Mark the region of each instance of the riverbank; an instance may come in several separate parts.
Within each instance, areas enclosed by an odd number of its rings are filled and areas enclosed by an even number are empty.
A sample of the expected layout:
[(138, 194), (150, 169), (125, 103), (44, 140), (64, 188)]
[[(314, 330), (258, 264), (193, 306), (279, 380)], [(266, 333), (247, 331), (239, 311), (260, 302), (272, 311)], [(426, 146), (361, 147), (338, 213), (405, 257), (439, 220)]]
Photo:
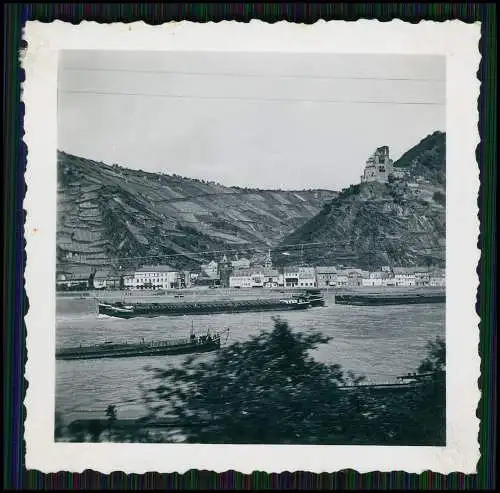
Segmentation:
[[(285, 298), (299, 292), (303, 292), (305, 288), (248, 288), (244, 289), (226, 288), (209, 289), (205, 288), (188, 288), (179, 290), (158, 291), (148, 290), (141, 291), (99, 290), (76, 292), (57, 292), (57, 298), (66, 299), (87, 299), (125, 301), (132, 303), (144, 301), (157, 302), (166, 301), (170, 302), (181, 301), (189, 301), (198, 299), (227, 300), (242, 298), (253, 299), (276, 299)], [(445, 292), (444, 288), (436, 287), (360, 287), (321, 288), (321, 292), (325, 295), (334, 294), (363, 294), (370, 295), (374, 294), (394, 296), (412, 294), (432, 295)]]

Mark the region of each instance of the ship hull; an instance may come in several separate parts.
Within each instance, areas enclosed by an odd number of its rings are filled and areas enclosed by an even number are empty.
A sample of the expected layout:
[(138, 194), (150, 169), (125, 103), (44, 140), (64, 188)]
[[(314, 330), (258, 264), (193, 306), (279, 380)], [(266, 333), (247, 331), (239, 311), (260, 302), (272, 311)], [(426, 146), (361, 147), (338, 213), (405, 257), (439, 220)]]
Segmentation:
[(110, 347), (97, 346), (97, 347), (72, 348), (60, 351), (56, 353), (56, 360), (75, 360), (132, 357), (161, 356), (201, 353), (216, 351), (221, 347), (220, 338), (206, 343), (194, 343), (186, 342), (185, 344), (173, 345), (162, 345), (162, 342), (155, 345), (146, 344), (128, 345), (123, 344)]
[(256, 301), (253, 300), (249, 301), (213, 302), (205, 302), (191, 303), (187, 302), (156, 304), (134, 304), (131, 311), (116, 310), (112, 305), (99, 304), (99, 313), (110, 316), (127, 319), (135, 317), (175, 316), (205, 314), (230, 313), (273, 311), (303, 310), (311, 307), (311, 302), (297, 303), (289, 303), (285, 301), (276, 301), (264, 300)]
[(309, 302), (312, 308), (313, 307), (321, 307), (325, 306), (325, 300), (323, 299), (312, 299), (314, 300), (310, 300)]
[(446, 294), (434, 294), (432, 295), (409, 295), (401, 296), (363, 295), (337, 295), (335, 298), (335, 303), (338, 304), (364, 306), (375, 306), (394, 305), (417, 304), (442, 303), (446, 302)]

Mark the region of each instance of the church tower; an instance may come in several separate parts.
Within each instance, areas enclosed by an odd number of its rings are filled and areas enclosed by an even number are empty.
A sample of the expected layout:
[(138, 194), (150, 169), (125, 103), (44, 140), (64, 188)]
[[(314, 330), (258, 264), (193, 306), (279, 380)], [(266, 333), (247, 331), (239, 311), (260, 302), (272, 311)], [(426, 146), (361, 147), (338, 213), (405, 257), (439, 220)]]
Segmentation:
[(229, 279), (232, 272), (232, 265), (230, 261), (229, 262), (225, 253), (222, 259), (218, 265), (218, 273), (220, 281), (222, 287), (229, 287)]
[(273, 265), (272, 266), (272, 262), (271, 253), (269, 249), (264, 263), (264, 267), (267, 269), (271, 269)]

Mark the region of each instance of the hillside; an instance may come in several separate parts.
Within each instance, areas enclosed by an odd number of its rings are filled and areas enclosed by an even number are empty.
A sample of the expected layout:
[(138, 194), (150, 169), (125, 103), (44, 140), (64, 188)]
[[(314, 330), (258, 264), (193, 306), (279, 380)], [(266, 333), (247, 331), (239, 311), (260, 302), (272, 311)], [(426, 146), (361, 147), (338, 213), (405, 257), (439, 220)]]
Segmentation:
[(445, 164), (446, 150), (446, 135), (442, 132), (437, 131), (422, 140), (421, 142), (402, 155), (394, 164), (395, 167), (409, 170), (413, 176), (421, 176), (434, 183), (445, 186), (446, 181), (446, 168)]
[[(407, 170), (407, 176), (387, 183), (370, 182), (351, 186), (325, 205), (317, 215), (283, 240), (279, 248), (275, 250), (274, 262), (285, 265), (302, 262), (318, 265), (330, 265), (341, 264), (371, 269), (387, 265), (411, 266), (418, 265), (433, 265), (444, 267), (445, 259), (445, 177), (446, 173), (445, 152), (445, 133), (435, 132), (408, 151), (395, 163), (395, 167)], [(317, 245), (306, 245), (309, 243), (320, 243)]]
[[(191, 268), (216, 256), (208, 252), (237, 248), (242, 253), (251, 252), (252, 248), (274, 247), (284, 237), (319, 212), (324, 203), (336, 196), (336, 192), (325, 190), (293, 191), (254, 190), (223, 186), (219, 184), (181, 177), (176, 175), (158, 174), (124, 168), (117, 165), (109, 166), (102, 163), (59, 152), (58, 157), (58, 217), (57, 232), (58, 270), (64, 272), (87, 272), (89, 266), (112, 266), (132, 267), (152, 261), (151, 256), (158, 256), (158, 261), (166, 262), (179, 268)], [(207, 251), (207, 256), (192, 255)]]

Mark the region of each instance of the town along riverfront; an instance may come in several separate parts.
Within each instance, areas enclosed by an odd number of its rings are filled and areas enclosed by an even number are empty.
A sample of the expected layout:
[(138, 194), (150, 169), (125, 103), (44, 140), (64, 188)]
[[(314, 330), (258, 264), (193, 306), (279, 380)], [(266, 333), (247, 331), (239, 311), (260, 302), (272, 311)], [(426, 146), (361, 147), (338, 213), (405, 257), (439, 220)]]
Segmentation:
[[(315, 358), (323, 362), (340, 364), (346, 371), (350, 370), (359, 375), (365, 375), (369, 383), (386, 383), (415, 370), (426, 353), (426, 343), (438, 336), (445, 337), (445, 304), (398, 305), (381, 307), (336, 305), (333, 299), (334, 293), (324, 292), (327, 306), (309, 309), (305, 311), (248, 313), (124, 319), (97, 316), (96, 299), (82, 299), (80, 294), (72, 296), (59, 296), (57, 302), (56, 347), (64, 347), (111, 342), (174, 339), (187, 336), (192, 328), (196, 331), (230, 329), (229, 342), (244, 341), (263, 330), (270, 331), (273, 326), (272, 317), (278, 315), (288, 321), (292, 330), (303, 331), (313, 328), (333, 338), (328, 344), (321, 345), (314, 352)], [(182, 366), (185, 355), (164, 357), (145, 357), (80, 361), (56, 361), (56, 409), (67, 422), (81, 418), (102, 417), (103, 412), (110, 403), (116, 405), (121, 418), (134, 418), (142, 416), (146, 412), (140, 389), (141, 384), (147, 385), (150, 375), (144, 368), (149, 365), (157, 367)], [(222, 289), (185, 294), (185, 299), (191, 296), (201, 298), (230, 296)], [(142, 293), (129, 297), (133, 299), (173, 299), (173, 294), (159, 295)], [(252, 292), (251, 296), (260, 297), (271, 296), (284, 297), (279, 291), (259, 289)], [(201, 362), (215, 357), (210, 352), (199, 356)], [(117, 299), (118, 293), (106, 293), (106, 298)], [(241, 297), (250, 295), (242, 290), (236, 290)]]

